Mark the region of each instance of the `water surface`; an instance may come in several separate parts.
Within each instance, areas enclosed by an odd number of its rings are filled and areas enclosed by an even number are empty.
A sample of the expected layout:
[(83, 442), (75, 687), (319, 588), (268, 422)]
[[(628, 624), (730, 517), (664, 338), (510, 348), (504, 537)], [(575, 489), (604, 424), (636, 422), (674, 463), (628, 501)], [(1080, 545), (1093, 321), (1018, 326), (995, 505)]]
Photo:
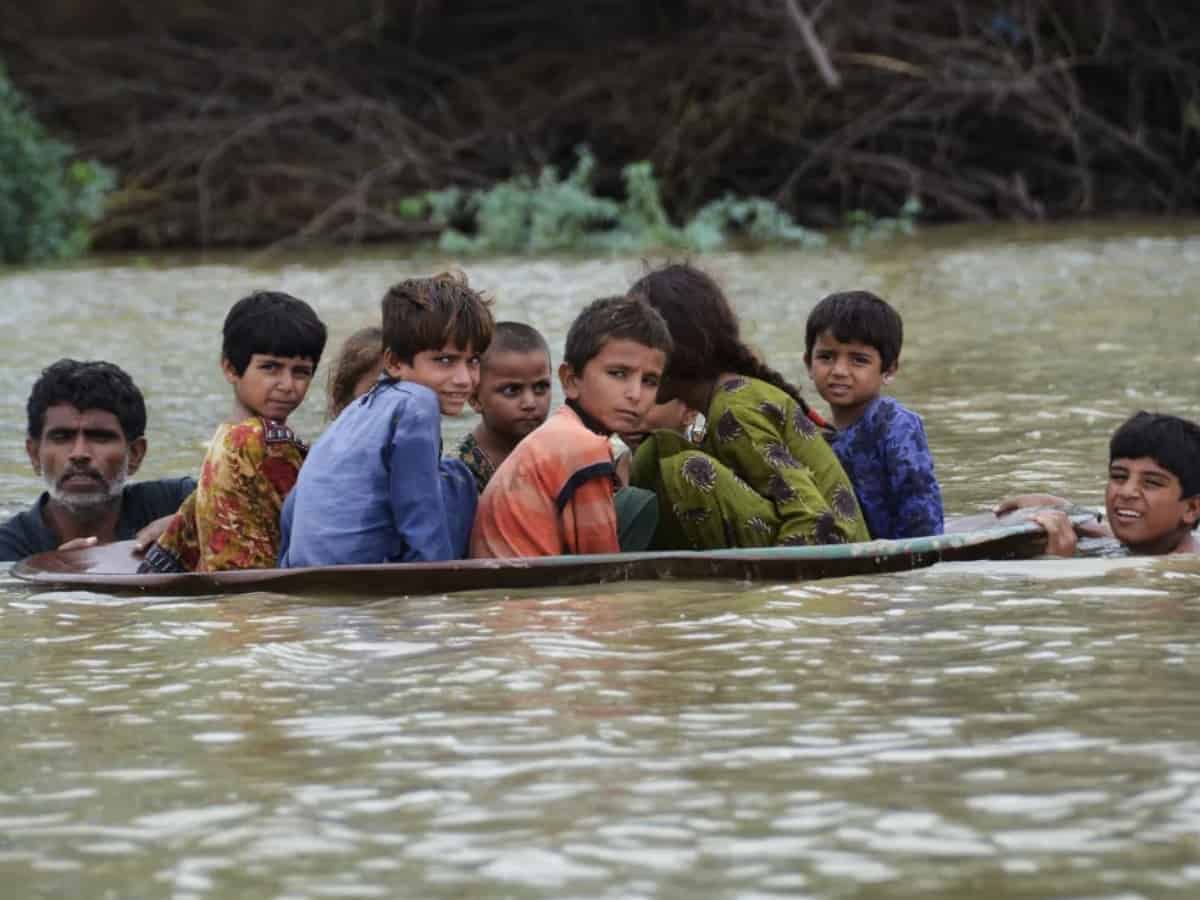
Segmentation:
[[(11, 897), (246, 897), (1193, 897), (1200, 893), (1200, 560), (1088, 560), (946, 565), (898, 575), (797, 584), (683, 583), (395, 598), (252, 596), (172, 601), (30, 590), (0, 573), (0, 882)], [(907, 334), (895, 395), (924, 415), (949, 510), (973, 513), (1013, 489), (1051, 490), (1099, 504), (1108, 433), (1135, 408), (1155, 408), (1200, 418), (1196, 391), (1200, 225), (938, 230), (867, 253), (720, 255), (701, 261), (718, 273), (743, 314), (750, 339), (803, 387), (803, 319), (825, 292), (865, 286), (889, 298), (903, 312)], [(282, 288), (310, 300), (331, 325), (332, 345), (376, 315), (378, 297), (397, 278), (435, 271), (449, 261), (383, 251), (247, 265), (237, 258), (185, 258), (139, 267), (126, 258), (55, 271), (11, 271), (0, 275), (0, 384), (13, 424), (0, 438), (0, 512), (24, 508), (40, 489), (23, 458), (23, 405), (36, 371), (60, 355), (110, 358), (128, 368), (147, 393), (151, 413), (147, 477), (193, 471), (230, 398), (217, 368), (220, 321), (231, 302), (252, 288)], [(588, 299), (621, 291), (641, 270), (639, 261), (560, 259), (466, 262), (472, 282), (496, 295), (498, 316), (536, 323), (559, 349), (569, 320)], [(322, 425), (316, 392), (294, 424), (311, 437)], [(447, 443), (471, 427), (468, 419), (446, 422)]]

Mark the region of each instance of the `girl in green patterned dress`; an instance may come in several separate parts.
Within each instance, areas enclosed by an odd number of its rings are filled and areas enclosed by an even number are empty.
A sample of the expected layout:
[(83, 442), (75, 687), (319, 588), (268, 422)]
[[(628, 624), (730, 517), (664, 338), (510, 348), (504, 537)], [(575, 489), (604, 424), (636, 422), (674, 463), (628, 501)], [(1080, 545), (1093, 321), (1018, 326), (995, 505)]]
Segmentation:
[(822, 433), (823, 420), (807, 406), (796, 388), (758, 358), (740, 339), (738, 319), (718, 286), (709, 276), (688, 264), (672, 264), (645, 275), (630, 291), (643, 298), (665, 318), (675, 344), (657, 397), (660, 403), (677, 398), (705, 415), (708, 429), (702, 441), (693, 444), (677, 432), (656, 431), (637, 449), (630, 480), (634, 485), (655, 490), (659, 497), (660, 524), (654, 540), (655, 549), (698, 549), (842, 543), (871, 540), (852, 485)]

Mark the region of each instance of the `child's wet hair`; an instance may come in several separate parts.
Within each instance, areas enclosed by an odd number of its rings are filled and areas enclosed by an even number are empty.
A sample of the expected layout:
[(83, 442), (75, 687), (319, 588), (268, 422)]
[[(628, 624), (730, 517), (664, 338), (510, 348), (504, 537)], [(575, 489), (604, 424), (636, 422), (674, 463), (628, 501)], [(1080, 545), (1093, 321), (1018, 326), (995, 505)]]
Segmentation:
[(1151, 458), (1160, 466), (1175, 475), (1181, 483), (1183, 499), (1200, 495), (1200, 425), (1177, 416), (1139, 411), (1119, 427), (1112, 435), (1109, 448), (1110, 463), (1117, 459)]
[(868, 291), (849, 291), (827, 295), (810, 312), (806, 325), (805, 352), (806, 360), (810, 359), (815, 342), (820, 335), (828, 331), (838, 341), (844, 343), (856, 341), (875, 348), (880, 354), (883, 371), (888, 371), (898, 360), (903, 342), (903, 327), (901, 318), (894, 308), (880, 297)]
[(798, 389), (760, 359), (741, 339), (738, 318), (719, 286), (709, 275), (687, 263), (672, 263), (650, 272), (635, 282), (630, 291), (631, 295), (644, 298), (666, 321), (675, 345), (665, 373), (669, 378), (699, 381), (716, 377), (726, 371), (758, 379), (773, 385), (791, 396), (807, 411), (807, 406)]
[(439, 350), (449, 343), (482, 356), (488, 348), (493, 336), (494, 323), (490, 308), (490, 298), (471, 288), (465, 275), (460, 272), (444, 272), (431, 277), (407, 279), (391, 287), (381, 301), (383, 346), (406, 364), (411, 364), (416, 354), (429, 350)]
[[(549, 363), (550, 359), (550, 351), (546, 338), (535, 328), (525, 323), (510, 321), (503, 321), (495, 324), (494, 332), (488, 350), (489, 354), (506, 353), (531, 353), (540, 352), (545, 353)], [(483, 367), (487, 366), (487, 354), (482, 360)]]
[(314, 367), (318, 366), (327, 338), (326, 327), (309, 304), (289, 294), (273, 291), (257, 291), (237, 301), (226, 316), (223, 327), (222, 357), (229, 361), (238, 375), (243, 375), (253, 355), (260, 354), (311, 359)]
[(329, 371), (327, 386), (327, 418), (334, 420), (354, 398), (354, 388), (370, 369), (381, 367), (383, 350), (382, 329), (376, 326), (369, 326), (356, 331), (346, 339), (333, 366)]
[(597, 355), (608, 341), (622, 339), (632, 341), (663, 352), (669, 359), (673, 351), (673, 340), (667, 324), (659, 313), (640, 297), (624, 296), (612, 296), (591, 301), (579, 314), (569, 328), (565, 343), (564, 362), (577, 373), (581, 373), (588, 362)]

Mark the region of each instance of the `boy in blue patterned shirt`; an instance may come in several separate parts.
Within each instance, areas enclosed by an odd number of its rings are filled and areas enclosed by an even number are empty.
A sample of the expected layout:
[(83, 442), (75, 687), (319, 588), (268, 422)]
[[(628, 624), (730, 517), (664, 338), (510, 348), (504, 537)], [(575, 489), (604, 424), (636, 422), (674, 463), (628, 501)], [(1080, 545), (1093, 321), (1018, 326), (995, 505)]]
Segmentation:
[(934, 535), (943, 533), (943, 513), (940, 489), (920, 417), (890, 397), (881, 396), (881, 388), (892, 381), (898, 368), (903, 332), (901, 317), (889, 304), (868, 291), (852, 291), (829, 295), (816, 305), (807, 320), (805, 363), (817, 390), (830, 405), (837, 434), (830, 443), (851, 480), (873, 539), (892, 539)]

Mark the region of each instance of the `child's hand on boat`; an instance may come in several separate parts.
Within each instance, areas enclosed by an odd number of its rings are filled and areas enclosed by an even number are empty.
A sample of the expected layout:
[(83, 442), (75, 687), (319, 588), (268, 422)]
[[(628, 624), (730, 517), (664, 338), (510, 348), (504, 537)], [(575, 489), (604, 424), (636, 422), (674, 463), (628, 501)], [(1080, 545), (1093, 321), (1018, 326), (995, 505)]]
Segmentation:
[(148, 549), (166, 530), (174, 516), (174, 514), (155, 519), (136, 533), (132, 550), (135, 555), (143, 555)]
[(1077, 543), (1077, 536), (1074, 528), (1067, 514), (1061, 510), (1042, 510), (1031, 516), (1032, 521), (1042, 526), (1047, 531), (1047, 542), (1044, 554), (1052, 556), (1071, 557), (1075, 555)]

